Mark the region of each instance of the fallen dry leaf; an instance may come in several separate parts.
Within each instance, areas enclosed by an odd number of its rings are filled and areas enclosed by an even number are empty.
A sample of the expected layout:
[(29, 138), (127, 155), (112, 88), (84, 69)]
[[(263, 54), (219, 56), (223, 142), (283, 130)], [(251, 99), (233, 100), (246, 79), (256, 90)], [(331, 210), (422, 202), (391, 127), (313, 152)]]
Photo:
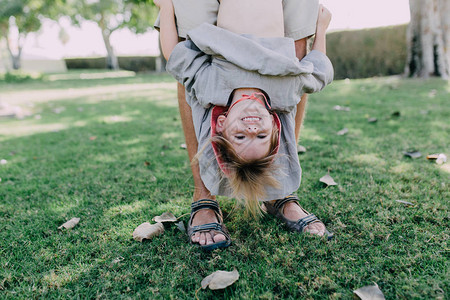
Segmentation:
[(365, 300), (383, 300), (385, 299), (384, 295), (375, 282), (375, 285), (371, 286), (366, 286), (353, 291), (360, 299)]
[(71, 219), (60, 226), (59, 225), (58, 229), (64, 229), (62, 228), (69, 229), (70, 229), (74, 227), (79, 223), (80, 219), (81, 218), (77, 218), (75, 217)]
[(397, 200), (395, 201), (406, 205), (407, 206), (414, 206), (414, 204), (410, 202), (402, 200)]
[(422, 155), (419, 151), (415, 150), (407, 150), (409, 151), (404, 151), (403, 154), (408, 157), (416, 159), (414, 158), (420, 158)]
[(429, 160), (436, 160), (438, 158), (439, 154), (429, 154), (431, 155), (427, 155), (426, 158)]
[(337, 111), (350, 111), (350, 107), (343, 106), (337, 105), (332, 108)]
[(349, 130), (347, 129), (349, 128), (344, 128), (336, 133), (338, 134), (336, 135), (342, 135), (340, 136), (347, 134)]
[(445, 164), (443, 163), (447, 162), (447, 157), (446, 155), (441, 153), (442, 154), (439, 154), (436, 160), (436, 163), (440, 165)]
[(223, 289), (231, 285), (236, 281), (239, 279), (239, 274), (238, 272), (235, 268), (232, 272), (222, 271), (216, 271), (203, 279), (201, 283), (202, 288), (205, 289), (208, 287), (212, 290)]
[(164, 231), (164, 227), (162, 223), (151, 224), (147, 222), (140, 224), (134, 231), (132, 235), (134, 240), (141, 242), (145, 239), (150, 239), (155, 236), (162, 234)]
[(171, 213), (169, 212), (165, 212), (159, 216), (154, 217), (152, 220), (159, 223), (170, 222), (176, 222), (177, 220), (177, 218)]
[(328, 174), (326, 174), (326, 175), (320, 178), (320, 182), (322, 182), (326, 184), (328, 186), (332, 186), (337, 185), (337, 184), (332, 177)]
[(124, 260), (125, 259), (121, 256), (120, 256), (116, 258), (112, 261), (112, 264), (116, 264)]
[(300, 155), (300, 153), (304, 153), (306, 152), (306, 148), (305, 147), (301, 145), (297, 145), (297, 151)]
[(175, 224), (179, 230), (183, 233), (186, 233), (186, 229), (184, 224), (183, 221), (179, 221), (181, 222), (175, 223)]
[(151, 163), (147, 161), (145, 161), (144, 164), (146, 166), (150, 166)]

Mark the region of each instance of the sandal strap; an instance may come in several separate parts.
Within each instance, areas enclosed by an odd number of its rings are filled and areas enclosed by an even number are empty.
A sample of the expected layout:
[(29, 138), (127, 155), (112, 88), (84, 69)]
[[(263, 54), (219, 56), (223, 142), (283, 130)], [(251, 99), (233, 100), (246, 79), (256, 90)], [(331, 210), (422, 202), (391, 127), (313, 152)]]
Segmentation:
[(276, 200), (274, 204), (273, 203), (274, 208), (278, 210), (278, 211), (282, 211), (283, 206), (287, 203), (293, 201), (297, 202), (298, 203), (299, 198), (295, 195), (292, 194), (282, 199), (280, 199)]
[(209, 223), (191, 227), (191, 235), (197, 233), (197, 232), (208, 231), (217, 231), (222, 233), (223, 232), (221, 224), (215, 222), (213, 223)]
[(295, 226), (298, 227), (299, 231), (302, 232), (303, 232), (304, 228), (310, 224), (312, 223), (319, 222), (321, 221), (313, 214), (311, 214), (307, 216), (303, 218), (302, 218), (297, 221)]
[(192, 203), (191, 206), (191, 215), (195, 214), (197, 211), (205, 209), (210, 209), (214, 211), (217, 215), (222, 216), (222, 214), (217, 201), (209, 199), (201, 199), (197, 201)]

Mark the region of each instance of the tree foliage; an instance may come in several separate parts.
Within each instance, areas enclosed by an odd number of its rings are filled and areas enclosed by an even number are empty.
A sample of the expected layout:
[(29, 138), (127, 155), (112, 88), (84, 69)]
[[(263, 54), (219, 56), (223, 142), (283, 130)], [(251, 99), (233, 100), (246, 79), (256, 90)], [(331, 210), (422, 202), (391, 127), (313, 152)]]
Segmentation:
[(83, 21), (92, 21), (98, 24), (101, 30), (102, 36), (108, 55), (107, 62), (109, 68), (118, 69), (118, 61), (110, 41), (111, 34), (115, 31), (122, 28), (128, 28), (135, 33), (142, 33), (148, 30), (152, 25), (151, 21), (156, 17), (156, 10), (154, 5), (150, 5), (144, 2), (139, 2), (124, 0), (68, 0), (65, 8), (62, 14), (72, 16), (73, 24), (79, 24)]
[[(53, 0), (0, 0), (0, 38), (5, 38), (7, 43), (7, 48), (11, 58), (13, 67), (15, 69), (20, 69), (20, 59), (23, 47), (28, 33), (38, 31), (41, 26), (41, 19), (50, 11), (53, 6)], [(12, 30), (16, 30), (15, 39), (14, 43), (10, 43), (12, 38), (10, 34)]]

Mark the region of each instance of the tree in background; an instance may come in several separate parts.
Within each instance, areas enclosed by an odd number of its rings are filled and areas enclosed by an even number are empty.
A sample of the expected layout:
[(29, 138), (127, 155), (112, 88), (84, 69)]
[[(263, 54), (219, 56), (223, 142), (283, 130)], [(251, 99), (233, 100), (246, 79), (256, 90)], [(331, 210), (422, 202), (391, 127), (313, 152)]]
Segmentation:
[[(129, 0), (139, 5), (146, 5), (147, 9), (151, 12), (149, 15), (149, 21), (152, 27), (156, 20), (159, 10), (155, 5), (153, 0)], [(165, 67), (167, 62), (162, 53), (161, 45), (159, 40), (158, 38), (160, 54), (157, 63), (157, 71), (161, 72), (165, 71)]]
[(83, 21), (94, 21), (100, 27), (102, 36), (107, 52), (107, 66), (111, 69), (119, 69), (118, 59), (111, 44), (110, 39), (113, 32), (122, 28), (128, 28), (135, 33), (144, 33), (151, 25), (151, 20), (154, 10), (151, 6), (136, 2), (125, 0), (68, 0), (67, 5), (63, 14), (71, 16), (74, 23), (78, 25)]
[(408, 27), (407, 35), (408, 43), (408, 54), (406, 66), (406, 74), (411, 77), (420, 77), (425, 78), (431, 76), (439, 76), (443, 78), (449, 78), (450, 72), (450, 0), (410, 0), (411, 21)]
[(41, 26), (41, 17), (49, 6), (51, 1), (35, 0), (0, 0), (0, 39), (4, 38), (6, 39), (7, 49), (10, 55), (13, 69), (20, 69), (21, 65), (21, 56), (25, 41), (28, 33), (38, 31)]

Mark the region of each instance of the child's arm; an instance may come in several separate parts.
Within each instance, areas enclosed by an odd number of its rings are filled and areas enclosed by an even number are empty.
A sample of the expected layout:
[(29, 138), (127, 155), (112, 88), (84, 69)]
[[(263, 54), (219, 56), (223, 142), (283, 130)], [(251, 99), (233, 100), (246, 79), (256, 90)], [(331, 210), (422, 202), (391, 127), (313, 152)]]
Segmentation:
[(175, 22), (174, 10), (172, 0), (154, 0), (155, 5), (160, 8), (160, 36), (161, 46), (164, 57), (168, 60), (173, 50), (178, 42), (178, 35), (176, 27)]
[(329, 10), (325, 7), (322, 5), (320, 5), (319, 8), (316, 31), (314, 42), (312, 48), (312, 50), (317, 50), (325, 54), (326, 54), (326, 31), (328, 27), (331, 20), (331, 14)]

